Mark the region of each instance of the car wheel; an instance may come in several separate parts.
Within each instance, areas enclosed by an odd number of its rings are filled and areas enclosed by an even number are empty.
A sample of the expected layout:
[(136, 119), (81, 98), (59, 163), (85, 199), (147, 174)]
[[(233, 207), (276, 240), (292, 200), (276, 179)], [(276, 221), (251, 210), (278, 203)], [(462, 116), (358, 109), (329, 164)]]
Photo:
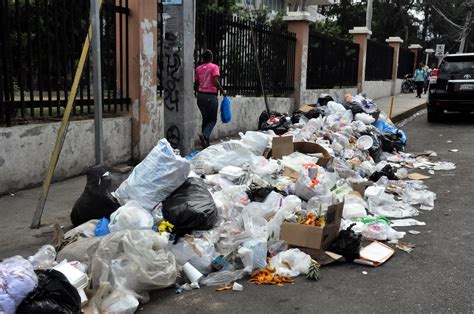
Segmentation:
[(444, 113), (439, 110), (432, 110), (428, 109), (427, 116), (427, 121), (431, 123), (440, 122), (443, 114)]

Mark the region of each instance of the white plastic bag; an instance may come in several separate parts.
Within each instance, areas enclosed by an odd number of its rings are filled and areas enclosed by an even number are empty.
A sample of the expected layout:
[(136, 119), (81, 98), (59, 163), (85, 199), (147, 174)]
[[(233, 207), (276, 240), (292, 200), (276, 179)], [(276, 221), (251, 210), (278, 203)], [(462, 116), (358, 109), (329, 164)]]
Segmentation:
[(275, 268), (275, 273), (279, 275), (286, 276), (295, 277), (307, 273), (311, 263), (311, 257), (307, 254), (303, 252), (298, 249), (292, 249), (285, 251), (281, 252), (274, 256), (270, 260), (270, 268)]
[(367, 239), (372, 240), (378, 240), (382, 241), (389, 240), (387, 241), (401, 239), (405, 236), (406, 232), (399, 232), (394, 229), (388, 225), (384, 223), (374, 223), (372, 224), (367, 224), (363, 226), (361, 234)]
[(114, 195), (122, 206), (130, 200), (136, 200), (140, 205), (140, 207), (151, 211), (159, 203), (163, 201), (173, 192), (185, 182), (190, 172), (190, 164), (183, 158), (174, 154), (173, 149), (166, 139), (161, 139), (159, 142), (143, 161), (136, 166), (128, 178), (119, 186)]
[(136, 205), (140, 205), (135, 201), (129, 201), (128, 203), (121, 207), (111, 214), (110, 219), (109, 228), (110, 232), (114, 232), (124, 230), (149, 230), (153, 227), (154, 223), (153, 217), (150, 212)]
[(346, 108), (341, 104), (337, 103), (333, 101), (329, 101), (327, 104), (327, 110), (328, 115), (341, 113), (345, 113), (346, 112)]
[(243, 133), (238, 133), (240, 134), (242, 143), (248, 147), (252, 153), (256, 155), (256, 156), (260, 156), (262, 155), (269, 144), (270, 140), (270, 137), (266, 134), (261, 132), (251, 131), (247, 131), (244, 136)]
[(369, 125), (375, 122), (375, 118), (372, 116), (366, 113), (359, 113), (355, 115), (355, 120), (363, 122), (365, 124)]
[(188, 262), (194, 266), (197, 270), (204, 274), (207, 274), (211, 272), (211, 265), (216, 255), (214, 244), (206, 239), (202, 238), (186, 237), (188, 238), (181, 239), (175, 244), (171, 246), (171, 250), (175, 256), (177, 264), (181, 266)]
[(405, 218), (415, 216), (419, 214), (418, 210), (412, 206), (402, 201), (395, 201), (394, 196), (386, 193), (384, 193), (378, 196), (368, 198), (369, 210), (372, 214), (389, 218)]
[(359, 218), (366, 217), (367, 215), (366, 209), (367, 205), (365, 201), (360, 197), (352, 194), (349, 194), (345, 196), (344, 201), (344, 205), (342, 217), (345, 219)]
[(301, 199), (294, 195), (289, 195), (284, 199), (283, 204), (277, 211), (273, 218), (269, 221), (268, 226), (268, 233), (269, 239), (279, 240), (280, 236), (281, 225), (286, 217), (301, 209)]
[(413, 205), (420, 204), (420, 209), (425, 210), (432, 210), (434, 207), (434, 200), (436, 200), (436, 193), (432, 192), (425, 189), (421, 190), (416, 189), (410, 185), (407, 185), (402, 194), (402, 199), (407, 203)]
[(37, 286), (38, 280), (31, 263), (20, 256), (14, 256), (0, 262), (0, 313), (15, 313), (17, 307), (26, 297)]

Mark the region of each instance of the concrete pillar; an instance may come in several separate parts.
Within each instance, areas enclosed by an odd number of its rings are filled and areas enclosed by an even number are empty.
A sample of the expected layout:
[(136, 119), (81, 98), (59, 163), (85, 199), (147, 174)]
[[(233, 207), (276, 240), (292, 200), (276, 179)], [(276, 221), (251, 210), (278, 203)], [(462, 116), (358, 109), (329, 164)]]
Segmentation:
[(353, 35), (353, 41), (359, 45), (359, 53), (358, 74), (357, 87), (358, 93), (362, 93), (364, 88), (365, 82), (366, 63), (367, 49), (367, 42), (368, 36), (373, 33), (366, 27), (355, 27), (348, 32)]
[(288, 22), (288, 31), (296, 34), (296, 40), (297, 38), (295, 53), (295, 66), (294, 81), (295, 87), (294, 96), (296, 109), (303, 105), (303, 97), (306, 87), (308, 56), (309, 30), (309, 23), (317, 20), (307, 12), (288, 12), (288, 15), (283, 19)]
[(394, 52), (392, 64), (392, 80), (391, 95), (393, 96), (395, 95), (396, 83), (398, 74), (399, 56), (400, 51), (400, 47), (403, 42), (403, 40), (399, 37), (389, 37), (386, 41), (389, 45), (391, 47), (394, 49)]
[[(129, 1), (130, 16), (129, 17), (129, 83), (129, 94), (132, 104), (132, 156), (134, 160), (138, 161), (143, 159), (158, 141), (162, 132), (159, 123), (159, 114), (156, 89), (157, 81), (157, 44), (156, 40), (157, 36), (157, 1), (141, 0)], [(126, 56), (120, 56), (124, 59)]]
[(413, 74), (418, 66), (417, 62), (418, 58), (418, 55), (423, 47), (421, 45), (417, 44), (411, 44), (408, 48), (409, 50), (415, 54), (415, 58), (413, 68)]
[(195, 22), (195, 0), (184, 0), (182, 1), (175, 1), (167, 5), (164, 2), (164, 13), (167, 17), (164, 29), (163, 52), (164, 50), (163, 62), (164, 109), (164, 113), (165, 119), (164, 124), (165, 136), (173, 147), (179, 149), (182, 154), (189, 154), (193, 149), (196, 136), (195, 129), (197, 108), (193, 90), (194, 76)]

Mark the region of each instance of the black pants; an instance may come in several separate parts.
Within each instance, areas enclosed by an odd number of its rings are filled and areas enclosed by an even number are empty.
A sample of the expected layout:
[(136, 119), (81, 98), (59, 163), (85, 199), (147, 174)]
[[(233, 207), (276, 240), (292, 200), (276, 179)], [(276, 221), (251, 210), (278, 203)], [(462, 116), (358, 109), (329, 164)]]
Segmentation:
[(218, 100), (217, 95), (213, 94), (208, 94), (198, 93), (197, 98), (197, 104), (201, 113), (202, 117), (202, 133), (209, 144), (210, 136), (214, 127), (215, 127), (217, 121), (218, 105)]
[(424, 81), (416, 81), (417, 95), (417, 97), (420, 97), (423, 92), (424, 85)]

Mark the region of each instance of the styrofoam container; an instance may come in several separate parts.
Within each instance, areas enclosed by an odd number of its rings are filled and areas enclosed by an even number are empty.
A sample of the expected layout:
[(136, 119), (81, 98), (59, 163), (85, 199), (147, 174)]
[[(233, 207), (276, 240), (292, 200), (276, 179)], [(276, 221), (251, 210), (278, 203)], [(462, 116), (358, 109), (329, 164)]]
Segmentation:
[(366, 150), (370, 149), (373, 145), (374, 143), (373, 138), (367, 135), (363, 135), (357, 140), (356, 145), (361, 149)]

